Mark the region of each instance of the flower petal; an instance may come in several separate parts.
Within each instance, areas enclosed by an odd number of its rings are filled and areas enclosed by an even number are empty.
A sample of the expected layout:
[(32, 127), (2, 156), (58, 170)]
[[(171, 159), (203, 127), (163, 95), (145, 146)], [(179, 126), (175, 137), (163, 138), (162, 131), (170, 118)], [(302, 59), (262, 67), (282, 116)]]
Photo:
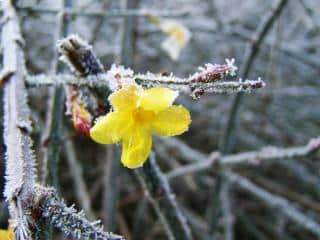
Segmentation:
[(115, 110), (125, 111), (129, 111), (135, 108), (136, 108), (140, 93), (142, 89), (136, 85), (132, 85), (125, 87), (117, 91), (116, 91), (110, 95), (109, 100)]
[(150, 132), (143, 128), (132, 128), (132, 130), (128, 132), (124, 138), (123, 137), (122, 148), (122, 152), (121, 161), (123, 165), (129, 168), (136, 168), (142, 166), (145, 161), (146, 161), (149, 154), (150, 154), (152, 143), (152, 138)]
[(159, 135), (166, 136), (172, 136), (181, 134), (187, 130), (191, 122), (190, 114), (189, 112), (185, 107), (181, 106), (174, 105), (157, 114), (151, 126), (152, 130)]
[(178, 22), (174, 20), (163, 20), (160, 24), (160, 29), (161, 27), (162, 31), (168, 35), (168, 38), (163, 42), (161, 46), (163, 50), (167, 52), (171, 59), (175, 60), (176, 61), (179, 57), (181, 50), (186, 46), (189, 41), (191, 37), (191, 34), (189, 30), (179, 22)]
[(178, 92), (164, 87), (153, 87), (155, 88), (151, 88), (144, 91), (141, 98), (140, 107), (141, 107), (146, 110), (150, 110), (155, 112), (159, 112), (163, 110), (172, 105), (172, 104), (178, 95)]
[(14, 238), (14, 234), (12, 228), (7, 229), (9, 230), (0, 230), (0, 240), (13, 240)]
[(182, 48), (179, 44), (174, 37), (168, 37), (166, 40), (161, 43), (161, 47), (169, 56), (172, 60), (177, 61), (179, 57), (180, 53), (182, 49)]
[(126, 112), (113, 112), (109, 113), (103, 117), (99, 118), (95, 124), (90, 130), (90, 137), (95, 141), (102, 144), (111, 144), (119, 142), (123, 135), (130, 125), (132, 120), (130, 115)]

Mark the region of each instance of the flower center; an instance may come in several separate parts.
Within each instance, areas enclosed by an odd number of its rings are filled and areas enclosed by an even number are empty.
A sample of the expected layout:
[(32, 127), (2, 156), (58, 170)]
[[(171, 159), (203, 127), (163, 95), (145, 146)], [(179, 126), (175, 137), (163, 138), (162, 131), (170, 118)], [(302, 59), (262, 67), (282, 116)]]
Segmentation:
[(133, 112), (133, 116), (134, 122), (141, 125), (145, 125), (151, 123), (155, 116), (155, 113), (152, 111), (142, 109), (144, 108), (138, 107), (140, 108), (136, 108)]

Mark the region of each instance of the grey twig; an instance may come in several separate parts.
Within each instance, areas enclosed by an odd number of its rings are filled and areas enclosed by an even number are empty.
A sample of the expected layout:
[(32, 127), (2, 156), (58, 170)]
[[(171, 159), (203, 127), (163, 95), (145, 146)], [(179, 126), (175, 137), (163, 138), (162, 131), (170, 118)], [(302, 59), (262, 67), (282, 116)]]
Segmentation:
[[(246, 50), (243, 66), (239, 75), (244, 79), (246, 79), (251, 69), (253, 63), (260, 49), (260, 46), (267, 34), (270, 30), (272, 28), (273, 24), (280, 14), (284, 8), (288, 1), (289, 0), (277, 0), (275, 4), (270, 12), (264, 16), (260, 25), (258, 28), (256, 33), (252, 41), (248, 43)], [(220, 151), (224, 152), (228, 152), (230, 148), (231, 139), (233, 131), (234, 130), (239, 108), (240, 104), (241, 104), (242, 94), (238, 93), (234, 99), (232, 105), (226, 126), (223, 129), (219, 143), (220, 147)]]
[(163, 225), (170, 240), (179, 239), (191, 240), (192, 238), (191, 232), (186, 220), (181, 211), (175, 199), (175, 197), (167, 180), (165, 176), (161, 171), (157, 164), (153, 154), (151, 154), (147, 162), (144, 164), (142, 169), (137, 172), (140, 181), (145, 188), (147, 196), (155, 210)]
[[(239, 92), (249, 92), (256, 89), (263, 88), (266, 84), (260, 79), (256, 80), (234, 81), (226, 81), (207, 83), (191, 83), (187, 81), (176, 80), (178, 79), (172, 76), (170, 81), (170, 77), (166, 77), (165, 78), (160, 76), (151, 78), (149, 74), (145, 75), (143, 79), (142, 76), (144, 75), (140, 74), (135, 77), (136, 82), (145, 87), (162, 86), (169, 87), (176, 90), (181, 91), (187, 94), (191, 94), (195, 97), (200, 97), (204, 93), (212, 93), (219, 94)], [(110, 83), (108, 74), (103, 74), (88, 76), (86, 78), (80, 77), (76, 77), (72, 75), (60, 74), (61, 75), (51, 76), (40, 75), (28, 76), (26, 78), (27, 86), (30, 87), (53, 86), (66, 85), (82, 86), (93, 87), (109, 87)]]
[[(111, 18), (118, 17), (122, 18), (131, 16), (142, 17), (154, 16), (165, 17), (184, 17), (190, 14), (190, 11), (184, 10), (165, 10), (161, 11), (148, 9), (141, 9), (113, 10), (105, 11), (93, 10), (89, 10), (83, 11), (82, 9), (78, 10), (70, 8), (70, 7), (64, 10), (65, 15), (75, 16), (94, 17), (100, 17)], [(56, 14), (61, 11), (58, 9), (51, 8), (46, 8), (39, 6), (20, 6), (18, 9), (21, 11), (34, 12), (44, 14)]]
[(320, 30), (320, 23), (319, 18), (316, 13), (316, 12), (309, 4), (306, 0), (299, 0), (305, 11), (311, 19), (315, 28), (318, 30)]
[(203, 153), (193, 149), (189, 147), (181, 141), (174, 139), (163, 140), (162, 143), (170, 149), (174, 149), (183, 158), (193, 163), (182, 166), (171, 171), (167, 174), (168, 180), (176, 177), (207, 170), (211, 168), (216, 164), (227, 167), (232, 167), (244, 164), (258, 164), (265, 161), (273, 161), (277, 160), (286, 159), (300, 158), (305, 157), (315, 152), (320, 149), (320, 138), (310, 139), (310, 142), (303, 146), (292, 147), (288, 148), (270, 147), (266, 147), (259, 151), (247, 152), (243, 153), (220, 156), (215, 152), (209, 156), (208, 156)]
[[(45, 182), (54, 187), (58, 190), (58, 163), (61, 150), (62, 122), (63, 115), (64, 109), (64, 102), (65, 96), (63, 86), (54, 86), (53, 89), (50, 89), (50, 96), (48, 105), (48, 109), (46, 120), (46, 130), (43, 136), (44, 147), (43, 154), (43, 171)], [(56, 41), (63, 36), (67, 35), (69, 25), (66, 19), (63, 14), (64, 8), (71, 6), (71, 0), (62, 0), (60, 12), (57, 14)], [(55, 74), (59, 71), (61, 71), (61, 67), (58, 63), (58, 58), (55, 56), (52, 69), (51, 74)]]
[(289, 202), (285, 199), (281, 197), (272, 194), (266, 191), (248, 180), (234, 173), (228, 172), (226, 174), (229, 181), (231, 181), (235, 184), (256, 196), (257, 197), (266, 204), (278, 211), (280, 211), (284, 214), (289, 218), (304, 228), (307, 229), (319, 237), (320, 235), (320, 224), (314, 221), (314, 220), (307, 216), (301, 211), (295, 207)]
[(89, 219), (93, 219), (94, 215), (91, 206), (91, 202), (88, 190), (86, 186), (85, 182), (83, 178), (83, 171), (82, 166), (78, 162), (73, 142), (71, 140), (67, 140), (64, 145), (66, 158), (68, 162), (71, 176), (72, 176), (74, 185), (75, 187), (75, 192), (81, 207), (89, 218)]

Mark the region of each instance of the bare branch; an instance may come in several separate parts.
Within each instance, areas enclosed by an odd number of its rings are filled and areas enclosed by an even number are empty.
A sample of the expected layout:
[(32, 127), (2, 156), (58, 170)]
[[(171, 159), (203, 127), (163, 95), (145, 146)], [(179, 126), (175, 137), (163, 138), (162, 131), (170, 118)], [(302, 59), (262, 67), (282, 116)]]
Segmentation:
[(320, 224), (316, 222), (294, 206), (284, 198), (274, 195), (266, 191), (248, 180), (234, 173), (228, 172), (226, 174), (229, 181), (230, 181), (242, 188), (251, 193), (268, 205), (285, 214), (288, 218), (292, 220), (304, 228), (307, 229), (316, 235), (320, 237)]
[(23, 204), (29, 199), (30, 195), (33, 191), (33, 187), (35, 182), (35, 159), (33, 151), (31, 148), (32, 142), (30, 135), (31, 130), (30, 113), (27, 103), (27, 95), (24, 83), (24, 77), (26, 74), (24, 55), (21, 46), (23, 42), (20, 30), (18, 17), (15, 9), (10, 0), (3, 1), (3, 6), (6, 22), (4, 23), (2, 31), (7, 34), (2, 34), (3, 62), (3, 67), (13, 72), (10, 78), (6, 83), (4, 87), (4, 141), (6, 145), (6, 173), (5, 196), (9, 202), (10, 214), (14, 221), (16, 237), (16, 239), (26, 239), (29, 232), (28, 222), (24, 214)]
[(138, 173), (140, 182), (144, 186), (147, 193), (147, 196), (155, 209), (161, 221), (164, 226), (167, 233), (169, 239), (181, 239), (190, 240), (192, 239), (191, 232), (185, 218), (182, 213), (175, 199), (175, 197), (167, 180), (165, 176), (161, 171), (157, 164), (153, 154), (152, 153), (147, 161), (143, 166), (143, 169), (137, 172)]
[(74, 238), (79, 240), (82, 239), (107, 240), (119, 240), (124, 239), (120, 236), (110, 233), (103, 232), (103, 228), (100, 224), (100, 221), (90, 222), (84, 217), (84, 213), (82, 212), (77, 213), (77, 211), (72, 207), (67, 207), (63, 202), (59, 200), (55, 194), (55, 192), (49, 189), (41, 189), (42, 193), (40, 194), (39, 199), (38, 205), (40, 209), (40, 217), (46, 219), (54, 226), (62, 231), (65, 235), (74, 237)]
[[(83, 11), (80, 9), (72, 9), (70, 8), (65, 10), (65, 14), (72, 16), (94, 17), (98, 17), (113, 18), (118, 17), (122, 18), (131, 16), (142, 17), (156, 16), (163, 17), (173, 17), (171, 18), (180, 17), (184, 17), (190, 14), (190, 11), (186, 10), (165, 10), (161, 11), (148, 9), (139, 9), (117, 10), (107, 10), (109, 11), (89, 10)], [(29, 6), (20, 6), (18, 9), (21, 11), (34, 12), (44, 14), (56, 14), (61, 10), (59, 9), (50, 8), (46, 8), (39, 6)]]
[[(272, 10), (265, 15), (262, 20), (254, 36), (252, 41), (248, 43), (244, 59), (243, 67), (241, 68), (240, 77), (244, 79), (247, 78), (252, 67), (254, 61), (257, 55), (260, 50), (260, 47), (270, 29), (272, 28), (273, 24), (280, 14), (285, 7), (289, 0), (277, 0), (272, 8)], [(236, 121), (238, 114), (238, 110), (241, 103), (242, 95), (240, 91), (235, 97), (233, 101), (228, 120), (222, 132), (221, 137), (219, 142), (220, 148), (219, 146), (221, 152), (228, 152), (230, 145), (232, 134), (235, 127)]]
[(208, 156), (189, 147), (182, 142), (176, 139), (166, 139), (161, 142), (170, 149), (174, 149), (181, 157), (190, 161), (195, 162), (175, 169), (168, 173), (167, 176), (170, 179), (187, 174), (196, 173), (196, 172), (205, 171), (211, 168), (216, 164), (228, 167), (232, 167), (244, 164), (257, 164), (261, 163), (265, 161), (272, 161), (284, 159), (302, 158), (307, 156), (315, 152), (320, 149), (320, 138), (316, 138), (309, 141), (308, 145), (287, 148), (271, 147), (266, 147), (259, 151), (248, 152), (244, 153), (221, 156), (215, 152), (209, 156)]

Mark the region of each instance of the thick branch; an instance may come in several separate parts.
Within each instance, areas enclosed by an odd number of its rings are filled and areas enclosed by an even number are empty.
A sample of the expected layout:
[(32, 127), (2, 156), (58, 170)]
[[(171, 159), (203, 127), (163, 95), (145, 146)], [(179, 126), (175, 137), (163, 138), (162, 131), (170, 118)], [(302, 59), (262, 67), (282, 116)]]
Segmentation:
[(100, 221), (94, 222), (89, 222), (85, 217), (83, 212), (78, 212), (72, 207), (67, 207), (62, 201), (58, 199), (54, 191), (47, 189), (41, 189), (42, 193), (39, 191), (40, 195), (38, 204), (41, 211), (41, 215), (39, 217), (46, 219), (54, 226), (62, 231), (66, 236), (70, 236), (78, 240), (83, 239), (106, 240), (119, 240), (124, 239), (120, 236), (110, 233), (103, 232), (103, 228), (100, 224)]
[(32, 142), (30, 135), (31, 130), (30, 111), (27, 105), (27, 96), (24, 84), (24, 77), (26, 72), (23, 52), (21, 46), (23, 43), (19, 25), (19, 20), (15, 9), (11, 1), (7, 0), (3, 2), (3, 8), (6, 20), (3, 26), (2, 33), (3, 63), (3, 67), (13, 72), (4, 87), (4, 141), (6, 145), (6, 176), (5, 195), (9, 203), (10, 212), (11, 216), (15, 222), (16, 228), (16, 239), (25, 239), (29, 231), (27, 222), (24, 216), (24, 212), (23, 205), (29, 198), (33, 190), (35, 179), (35, 159), (33, 151), (31, 148)]

